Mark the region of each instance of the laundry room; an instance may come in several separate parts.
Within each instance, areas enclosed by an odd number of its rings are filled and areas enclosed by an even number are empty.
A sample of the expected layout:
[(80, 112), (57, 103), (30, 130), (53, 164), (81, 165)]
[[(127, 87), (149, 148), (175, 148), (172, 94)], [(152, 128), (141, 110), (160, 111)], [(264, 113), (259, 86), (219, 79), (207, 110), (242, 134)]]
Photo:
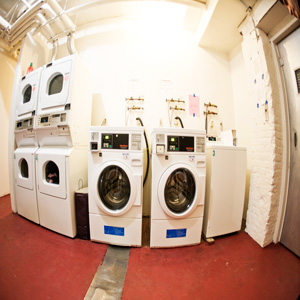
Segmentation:
[[(178, 280), (176, 274), (193, 265), (185, 255), (197, 258), (194, 274), (202, 278), (203, 274), (199, 270), (205, 262), (203, 255), (208, 256), (207, 268), (225, 260), (225, 266), (244, 263), (248, 266), (240, 271), (245, 281), (232, 283), (240, 296), (247, 292), (250, 298), (282, 299), (284, 287), (269, 284), (259, 293), (252, 288), (261, 286), (256, 280), (247, 290), (238, 286), (253, 278), (248, 273), (251, 267), (261, 269), (262, 259), (255, 261), (255, 256), (277, 251), (266, 264), (266, 269), (275, 276), (271, 281), (279, 282), (283, 275), (291, 279), (288, 299), (297, 299), (300, 293), (299, 231), (296, 219), (299, 214), (297, 178), (297, 122), (291, 112), (299, 110), (296, 101), (299, 97), (299, 57), (293, 53), (299, 39), (299, 5), (298, 1), (230, 0), (119, 1), (47, 0), (17, 0), (8, 5), (0, 1), (0, 73), (1, 123), (2, 129), (0, 207), (3, 228), (15, 227), (33, 242), (49, 246), (68, 266), (70, 274), (85, 269), (76, 280), (77, 287), (71, 296), (60, 298), (61, 286), (52, 294), (48, 288), (37, 290), (32, 268), (30, 277), (35, 288), (32, 294), (39, 298), (74, 299), (105, 299), (105, 293), (124, 299), (200, 299), (201, 287), (207, 292), (204, 298), (209, 300), (209, 289), (220, 280), (217, 273), (211, 279), (211, 284), (195, 281), (181, 294), (176, 295), (176, 285), (168, 284), (167, 277)], [(13, 272), (5, 270), (7, 276), (2, 293), (8, 299), (29, 299), (31, 294), (20, 283), (25, 273), (15, 271), (21, 278), (13, 279)], [(12, 229), (15, 248), (10, 245), (8, 235), (1, 236), (5, 246), (1, 254), (9, 263), (1, 263), (1, 269), (17, 268), (8, 252), (15, 253), (23, 247), (24, 239)], [(211, 296), (217, 299), (223, 289), (227, 291), (226, 300), (232, 297), (227, 287), (219, 285)], [(250, 264), (234, 259), (249, 248)], [(26, 257), (39, 254), (32, 244), (25, 244)], [(145, 289), (134, 287), (134, 274), (138, 274)], [(278, 263), (279, 272), (271, 267), (280, 254), (287, 259)], [(54, 260), (53, 273), (63, 273), (50, 253), (45, 256)], [(154, 270), (162, 274), (162, 287), (155, 279)], [(17, 298), (10, 289), (14, 285), (20, 286)], [(115, 260), (116, 270), (110, 273), (110, 259)], [(105, 271), (117, 285), (105, 281)], [(237, 267), (231, 275), (220, 276), (239, 276)], [(65, 247), (52, 248), (55, 244), (62, 243)], [(171, 267), (178, 259), (180, 268)], [(161, 271), (155, 264), (156, 259), (162, 267)], [(24, 265), (30, 269), (30, 258)], [(75, 268), (77, 258), (83, 261)], [(216, 265), (223, 273), (223, 265)], [(186, 273), (188, 279), (193, 273)]]

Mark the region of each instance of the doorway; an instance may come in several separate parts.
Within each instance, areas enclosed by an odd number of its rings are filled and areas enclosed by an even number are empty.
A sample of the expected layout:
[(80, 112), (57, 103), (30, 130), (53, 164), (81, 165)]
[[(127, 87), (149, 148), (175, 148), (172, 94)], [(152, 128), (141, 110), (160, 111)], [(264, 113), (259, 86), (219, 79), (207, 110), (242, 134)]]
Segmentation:
[(278, 48), (282, 62), (282, 67), (286, 88), (288, 106), (289, 126), (290, 157), (289, 174), (289, 180), (288, 195), (284, 220), (280, 242), (298, 256), (300, 257), (300, 184), (300, 146), (299, 142), (300, 124), (300, 54), (300, 28), (298, 28), (278, 44)]

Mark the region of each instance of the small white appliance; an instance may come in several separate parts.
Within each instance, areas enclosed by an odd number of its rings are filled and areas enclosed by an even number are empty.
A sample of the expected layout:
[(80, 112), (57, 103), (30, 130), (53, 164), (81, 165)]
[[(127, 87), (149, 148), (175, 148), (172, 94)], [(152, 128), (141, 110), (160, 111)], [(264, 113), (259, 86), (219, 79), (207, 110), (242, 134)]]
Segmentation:
[(201, 237), (204, 207), (205, 184), (206, 168), (206, 157), (205, 152), (206, 146), (205, 131), (198, 130), (157, 128), (152, 131), (152, 179), (151, 212), (150, 247), (170, 247), (183, 246), (197, 244), (201, 243)]
[(142, 127), (95, 127), (93, 125), (90, 129), (90, 143), (88, 156), (89, 162), (89, 177), (88, 181), (89, 199), (89, 209), (90, 231), (91, 240), (109, 244), (125, 246), (141, 246), (142, 240), (143, 171), (144, 146), (143, 135), (144, 131)]
[(81, 186), (87, 186), (88, 168), (87, 154), (88, 150), (88, 131), (91, 124), (92, 86), (92, 77), (77, 55), (71, 55), (52, 62), (44, 67), (42, 71), (36, 122), (36, 132), (40, 147), (36, 154), (36, 163), (38, 190), (37, 195), (40, 220), (40, 225), (69, 237), (76, 237), (75, 198), (75, 192)]
[(234, 232), (241, 230), (244, 203), (246, 179), (246, 173), (247, 159), (246, 148), (240, 147), (217, 145), (207, 145), (207, 170), (206, 185), (205, 208), (203, 226), (203, 234), (206, 238), (210, 238)]
[(41, 72), (41, 67), (28, 74), (22, 78), (19, 84), (16, 107), (15, 126), (15, 139), (17, 147), (14, 153), (15, 183), (14, 188), (18, 214), (36, 223), (39, 223), (39, 217), (37, 201), (35, 161), (35, 155), (38, 149), (38, 143), (34, 125), (39, 91), (39, 87)]

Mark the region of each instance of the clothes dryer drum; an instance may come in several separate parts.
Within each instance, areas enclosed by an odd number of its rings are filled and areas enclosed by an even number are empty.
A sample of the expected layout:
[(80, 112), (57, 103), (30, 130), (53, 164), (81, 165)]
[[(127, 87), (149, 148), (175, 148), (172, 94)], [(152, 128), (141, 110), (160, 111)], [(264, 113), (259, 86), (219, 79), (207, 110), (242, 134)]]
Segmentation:
[(89, 204), (90, 234), (92, 240), (105, 243), (126, 246), (141, 246), (142, 240), (142, 205), (143, 183), (143, 159), (144, 155), (143, 150), (143, 128), (135, 127), (116, 128), (114, 127), (90, 127), (90, 133), (89, 166)]
[(153, 130), (152, 137), (152, 178), (151, 211), (150, 247), (170, 247), (200, 244), (202, 227), (204, 206), (206, 161), (205, 154), (205, 132), (192, 130), (180, 129), (169, 129), (159, 128)]

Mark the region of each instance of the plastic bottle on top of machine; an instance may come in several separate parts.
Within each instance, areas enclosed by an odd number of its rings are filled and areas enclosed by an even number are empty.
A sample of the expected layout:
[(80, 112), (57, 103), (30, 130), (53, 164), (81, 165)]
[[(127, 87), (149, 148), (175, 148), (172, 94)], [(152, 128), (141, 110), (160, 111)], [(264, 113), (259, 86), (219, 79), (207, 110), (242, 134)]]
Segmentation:
[(28, 66), (26, 74), (28, 74), (34, 70), (33, 68), (33, 64), (31, 61), (29, 68)]

